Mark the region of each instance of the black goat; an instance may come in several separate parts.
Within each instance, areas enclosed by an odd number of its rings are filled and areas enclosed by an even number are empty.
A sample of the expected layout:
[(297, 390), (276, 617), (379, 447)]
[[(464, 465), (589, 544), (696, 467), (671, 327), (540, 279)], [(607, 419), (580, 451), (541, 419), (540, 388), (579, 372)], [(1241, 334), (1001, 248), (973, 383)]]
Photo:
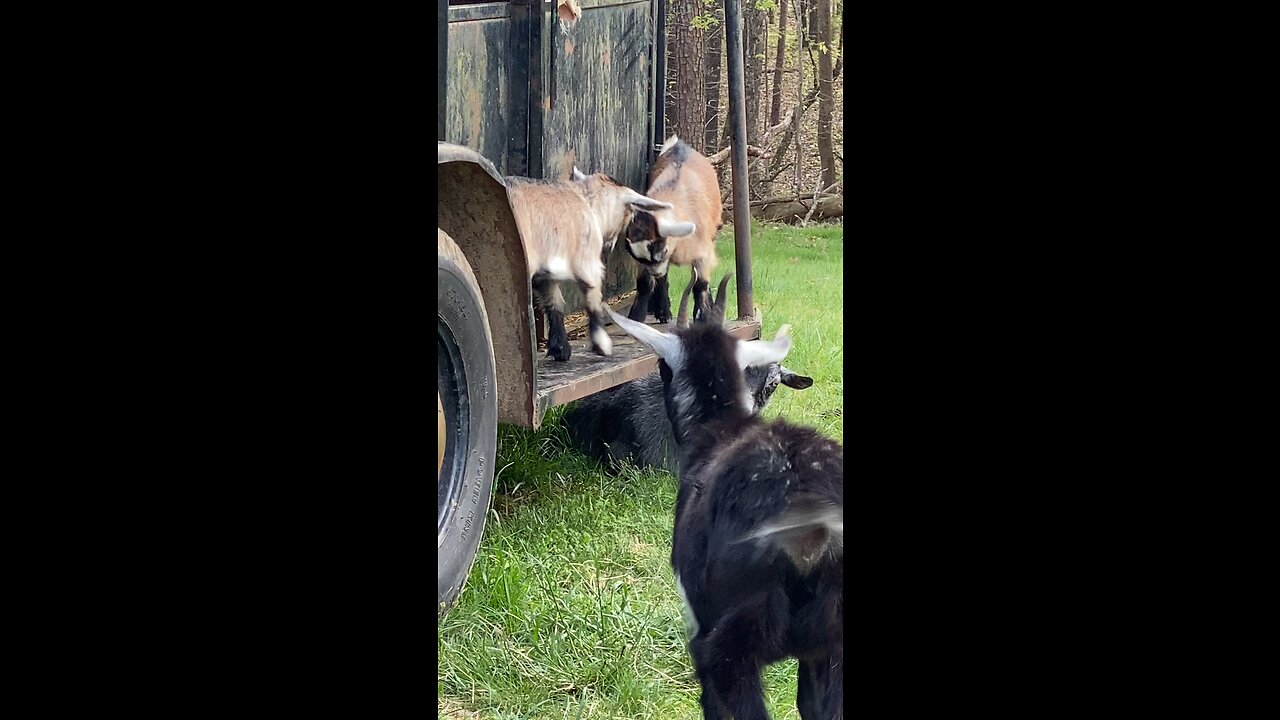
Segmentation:
[(780, 421), (766, 422), (751, 413), (752, 403), (742, 370), (781, 361), (790, 349), (789, 335), (770, 341), (740, 341), (715, 324), (697, 324), (670, 335), (607, 310), (615, 324), (659, 354), (665, 403), (679, 449), (680, 485), (677, 499), (671, 560), (678, 590), (689, 613), (691, 655), (702, 689), (703, 718), (767, 719), (760, 673), (764, 666), (792, 656), (799, 660), (797, 706), (803, 720), (826, 720), (843, 717), (843, 448), (814, 430)]
[[(565, 414), (564, 420), (570, 436), (585, 454), (616, 468), (624, 459), (639, 467), (664, 469), (678, 475), (678, 464), (671, 424), (666, 414), (661, 375), (655, 373), (584, 398)], [(774, 362), (762, 367), (748, 367), (745, 372), (745, 385), (753, 394), (753, 414), (760, 414), (780, 383), (797, 390), (812, 386), (812, 378), (800, 375)], [(716, 298), (706, 317), (706, 322), (723, 324), (727, 293), (727, 284), (733, 273), (728, 273), (721, 280)], [(676, 323), (678, 328), (687, 325), (686, 305), (691, 289), (699, 278), (695, 269), (681, 299)], [(785, 335), (790, 326), (784, 326), (777, 335)]]

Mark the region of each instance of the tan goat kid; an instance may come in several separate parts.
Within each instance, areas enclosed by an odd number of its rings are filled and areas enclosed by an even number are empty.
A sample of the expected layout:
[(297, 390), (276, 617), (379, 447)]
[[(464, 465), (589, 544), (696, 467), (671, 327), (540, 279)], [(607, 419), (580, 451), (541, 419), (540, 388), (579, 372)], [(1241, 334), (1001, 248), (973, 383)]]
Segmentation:
[(697, 272), (698, 281), (693, 288), (695, 320), (701, 320), (711, 307), (708, 279), (718, 262), (714, 244), (715, 236), (723, 224), (721, 220), (722, 207), (716, 172), (708, 159), (673, 135), (663, 146), (651, 172), (647, 196), (668, 203), (670, 208), (651, 212), (637, 212), (626, 229), (627, 250), (646, 269), (637, 277), (637, 297), (629, 313), (629, 319), (642, 321), (650, 311), (662, 323), (670, 322), (671, 310), (667, 275), (669, 264), (692, 266)]
[(517, 226), (524, 241), (531, 284), (545, 311), (548, 330), (548, 355), (559, 361), (569, 360), (571, 352), (564, 325), (565, 301), (557, 283), (575, 279), (585, 297), (589, 318), (591, 348), (599, 355), (611, 356), (612, 343), (607, 333), (602, 290), (605, 273), (604, 259), (637, 210), (660, 210), (672, 208), (671, 204), (643, 196), (603, 173), (584, 175), (574, 167), (572, 180), (540, 180), (511, 176), (505, 178), (508, 195)]

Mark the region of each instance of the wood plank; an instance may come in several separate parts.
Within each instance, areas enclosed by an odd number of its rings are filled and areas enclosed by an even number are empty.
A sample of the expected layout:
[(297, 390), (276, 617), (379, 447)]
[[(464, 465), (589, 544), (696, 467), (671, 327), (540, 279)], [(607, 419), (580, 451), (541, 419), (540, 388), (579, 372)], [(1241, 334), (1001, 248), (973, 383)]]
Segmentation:
[[(613, 323), (607, 329), (614, 343), (612, 357), (603, 357), (591, 352), (587, 339), (571, 340), (572, 356), (567, 362), (558, 362), (545, 356), (545, 348), (539, 351), (537, 360), (538, 410), (540, 419), (548, 408), (567, 403), (657, 371), (657, 356), (647, 348), (634, 340)], [(757, 339), (760, 335), (760, 324), (757, 318), (729, 321), (726, 326), (730, 333), (742, 339)], [(669, 333), (674, 327), (674, 323), (663, 325), (651, 319), (647, 323)]]

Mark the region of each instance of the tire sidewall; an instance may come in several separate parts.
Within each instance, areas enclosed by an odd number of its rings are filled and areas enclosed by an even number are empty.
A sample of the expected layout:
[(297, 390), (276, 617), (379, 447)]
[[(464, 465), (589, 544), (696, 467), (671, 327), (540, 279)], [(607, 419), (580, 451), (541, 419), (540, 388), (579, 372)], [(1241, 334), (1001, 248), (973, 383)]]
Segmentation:
[[(442, 324), (453, 337), (466, 377), (466, 386), (457, 389), (467, 397), (467, 446), (460, 487), (456, 496), (457, 505), (444, 528), (438, 535), (438, 605), (443, 613), (458, 597), (475, 558), (483, 531), (490, 501), (496, 456), (497, 434), (496, 380), (491, 338), (485, 313), (473, 281), (452, 259), (438, 255), (438, 327)], [(457, 433), (450, 430), (450, 442), (457, 438)], [(452, 472), (446, 460), (445, 473)]]

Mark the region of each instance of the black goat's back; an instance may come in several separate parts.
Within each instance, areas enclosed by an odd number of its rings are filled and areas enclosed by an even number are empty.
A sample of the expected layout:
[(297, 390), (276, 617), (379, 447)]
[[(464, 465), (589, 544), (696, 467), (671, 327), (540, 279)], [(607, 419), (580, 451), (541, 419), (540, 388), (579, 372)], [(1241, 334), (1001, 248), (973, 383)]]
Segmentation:
[(662, 468), (674, 473), (677, 469), (674, 448), (674, 440), (663, 397), (663, 381), (656, 373), (583, 398), (565, 414), (564, 419), (571, 440), (587, 455), (615, 469), (623, 460), (642, 468)]
[[(818, 548), (809, 566), (801, 568), (783, 544), (748, 539), (765, 524), (798, 504), (828, 503), (843, 510), (843, 448), (814, 430), (780, 421), (769, 423), (750, 419), (704, 429), (684, 457), (673, 539), (672, 564), (688, 593), (695, 617), (718, 618), (756, 592), (766, 592), (782, 584), (793, 606), (807, 607), (819, 615), (812, 620), (792, 624), (792, 643), (809, 646), (834, 630), (831, 603), (843, 601), (843, 538), (833, 538), (828, 530), (815, 529), (809, 541)], [(800, 647), (788, 647), (782, 655), (796, 654)]]

